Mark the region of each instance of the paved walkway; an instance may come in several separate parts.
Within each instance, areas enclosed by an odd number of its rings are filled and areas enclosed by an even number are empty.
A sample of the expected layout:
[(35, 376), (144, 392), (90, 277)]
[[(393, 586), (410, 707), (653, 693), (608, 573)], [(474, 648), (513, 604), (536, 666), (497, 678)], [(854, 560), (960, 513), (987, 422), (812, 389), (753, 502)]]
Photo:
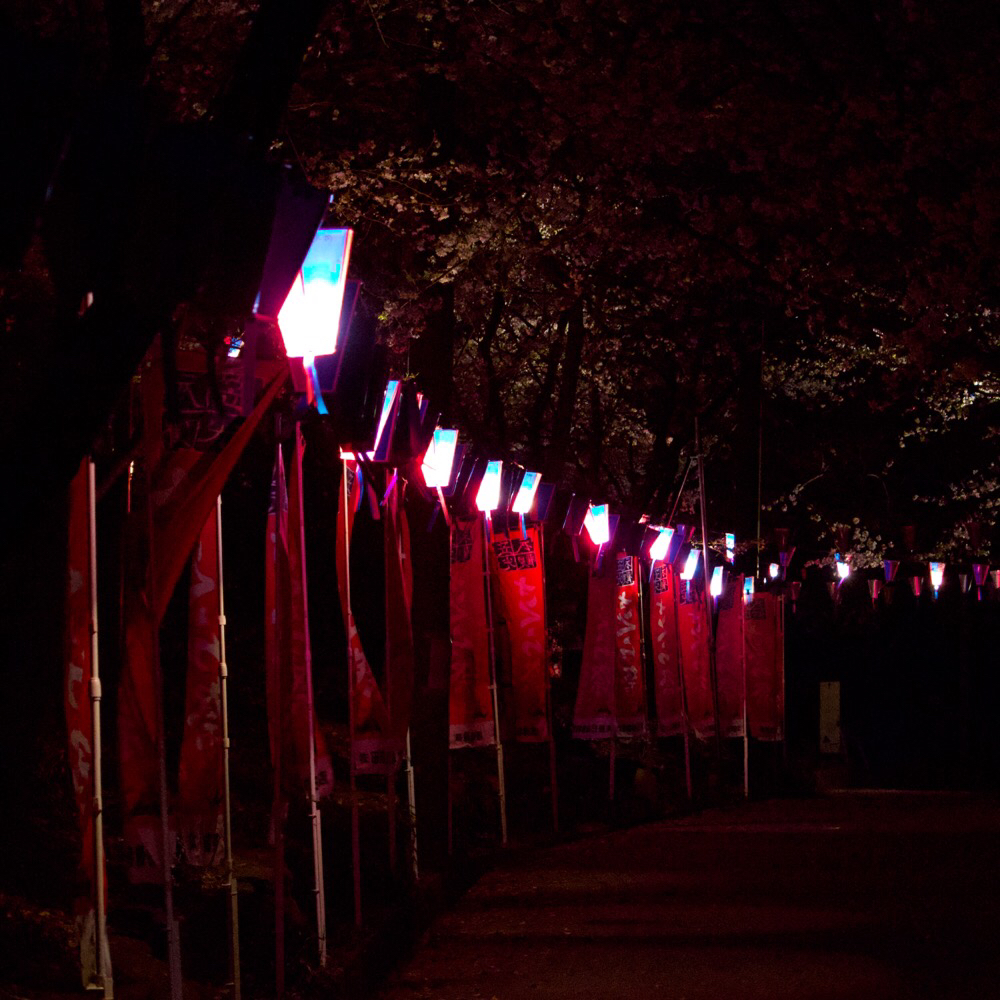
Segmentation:
[(814, 800), (765, 802), (622, 831), (572, 844), (508, 858), (501, 868), (483, 877), (457, 906), (435, 923), (425, 944), (386, 989), (386, 1000), (491, 1000), (640, 997), (703, 1000), (750, 998), (1000, 998), (1000, 804), (972, 796), (846, 793)]

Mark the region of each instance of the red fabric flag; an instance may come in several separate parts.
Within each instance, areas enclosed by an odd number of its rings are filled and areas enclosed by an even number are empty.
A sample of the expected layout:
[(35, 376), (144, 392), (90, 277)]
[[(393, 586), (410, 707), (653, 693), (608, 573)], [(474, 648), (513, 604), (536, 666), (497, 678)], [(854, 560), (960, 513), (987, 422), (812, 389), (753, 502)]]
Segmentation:
[(677, 583), (672, 568), (667, 563), (659, 562), (654, 565), (650, 605), (652, 649), (658, 736), (664, 738), (683, 733), (686, 728), (683, 687), (680, 666), (677, 614)]
[[(350, 664), (351, 729), (350, 738), (352, 760), (351, 765), (356, 773), (392, 773), (399, 763), (400, 747), (389, 745), (389, 713), (374, 673), (366, 656), (348, 598), (348, 560), (356, 510), (360, 501), (362, 488), (356, 461), (351, 460), (344, 463), (344, 473), (347, 478), (347, 523), (340, 509), (337, 520), (337, 573), (342, 615), (347, 635)], [(340, 502), (344, 499), (342, 484)]]
[(454, 519), (451, 532), (450, 623), (452, 644), (449, 697), (449, 744), (451, 748), (490, 745), (495, 742), (495, 730), (492, 711), (488, 620), (485, 599), (483, 528), (483, 514), (472, 520)]
[(603, 576), (589, 575), (587, 618), (580, 678), (574, 711), (573, 734), (577, 739), (607, 739), (616, 736), (615, 697), (615, 662), (616, 654), (615, 631), (615, 608), (618, 588), (615, 574), (607, 567)]
[[(280, 760), (282, 783), (288, 797), (299, 797), (308, 790), (310, 771), (310, 724), (311, 652), (309, 640), (301, 510), (301, 469), (299, 460), (293, 461), (286, 495), (283, 460), (279, 449), (272, 489), (272, 500), (268, 518), (268, 556), (266, 592), (268, 618), (265, 638), (268, 674), (269, 729), (273, 760)], [(315, 752), (316, 790), (321, 798), (333, 789), (332, 762), (314, 712), (312, 722)], [(275, 744), (280, 732), (280, 753)]]
[(775, 594), (759, 593), (745, 604), (745, 618), (747, 667), (747, 710), (750, 735), (761, 740), (780, 740), (784, 738), (784, 639), (780, 600)]
[(707, 738), (715, 734), (714, 710), (710, 670), (710, 652), (707, 616), (702, 593), (686, 581), (685, 586), (679, 589), (678, 622), (683, 673), (689, 723), (696, 735), (701, 738)]
[(181, 852), (190, 864), (204, 866), (219, 864), (223, 856), (223, 769), (220, 685), (220, 653), (218, 531), (218, 512), (213, 509), (206, 520), (192, 559), (189, 591), (188, 646), (184, 731), (180, 756), (177, 807), (177, 830)]
[(507, 626), (510, 642), (515, 730), (517, 740), (524, 742), (540, 742), (548, 739), (546, 631), (544, 578), (539, 529), (534, 525), (527, 525), (524, 532), (509, 536), (495, 533), (491, 548), (491, 569), (496, 586), (497, 602)]
[(80, 889), (75, 908), (80, 940), (80, 954), (83, 985), (89, 985), (97, 971), (97, 954), (95, 901), (96, 879), (94, 829), (93, 723), (90, 696), (92, 672), (91, 632), (92, 626), (92, 597), (90, 566), (89, 460), (85, 458), (70, 485), (66, 605), (66, 670), (64, 680), (64, 703), (68, 740), (68, 759), (80, 832), (80, 854), (79, 859)]
[(412, 619), (413, 582), (409, 527), (403, 501), (403, 482), (396, 476), (385, 505), (384, 534), (386, 625), (386, 700), (390, 718), (390, 736), (402, 754), (410, 721), (415, 670)]
[(716, 641), (716, 666), (720, 725), (722, 737), (742, 737), (744, 733), (743, 711), (744, 691), (744, 653), (743, 576), (732, 575), (728, 580), (724, 594), (720, 597)]
[(616, 727), (619, 735), (627, 737), (644, 734), (646, 725), (645, 686), (643, 666), (637, 559), (620, 552), (616, 557), (615, 652), (615, 699)]
[(153, 641), (158, 641), (158, 627), (189, 555), (225, 481), (288, 375), (284, 364), (268, 369), (269, 381), (249, 417), (230, 435), (232, 422), (242, 411), (243, 373), (220, 368), (218, 380), (224, 406), (219, 414), (205, 373), (180, 378), (180, 422), (164, 426), (164, 387), (156, 342), (141, 370), (144, 435), (141, 454), (150, 487), (149, 496), (137, 489), (128, 528), (130, 555), (124, 607), (125, 657), (118, 695), (118, 740), (130, 880), (138, 882), (162, 880), (162, 829), (159, 814), (159, 776), (157, 753), (158, 682), (155, 677)]

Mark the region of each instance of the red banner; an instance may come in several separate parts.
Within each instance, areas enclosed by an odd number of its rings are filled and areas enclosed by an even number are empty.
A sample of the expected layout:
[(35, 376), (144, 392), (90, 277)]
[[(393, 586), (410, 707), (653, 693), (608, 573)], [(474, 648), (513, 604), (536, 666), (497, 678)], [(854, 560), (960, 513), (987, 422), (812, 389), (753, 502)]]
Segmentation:
[[(289, 797), (299, 797), (308, 790), (311, 666), (304, 575), (300, 497), (301, 470), (297, 461), (293, 463), (289, 486), (286, 494), (283, 460), (279, 449), (273, 482), (267, 529), (266, 602), (265, 654), (267, 667), (269, 732), (273, 762), (281, 771), (282, 786)], [(313, 721), (317, 794), (321, 797), (330, 793), (333, 786), (332, 763), (314, 713)]]
[(450, 580), (451, 654), (449, 700), (449, 744), (451, 748), (488, 745), (494, 744), (495, 736), (490, 687), (489, 633), (485, 600), (483, 526), (483, 514), (472, 520), (454, 519), (451, 532)]
[(635, 557), (619, 553), (616, 558), (617, 595), (616, 608), (615, 686), (616, 690), (616, 722), (618, 735), (628, 737), (644, 734), (646, 727), (645, 682), (642, 656), (641, 613), (639, 602), (638, 562)]
[(750, 735), (761, 740), (780, 740), (784, 738), (784, 639), (782, 613), (783, 609), (778, 596), (768, 593), (759, 593), (746, 603), (745, 615), (747, 668), (747, 710)]
[(710, 652), (707, 614), (701, 591), (685, 581), (684, 588), (679, 588), (678, 621), (682, 665), (689, 723), (696, 735), (701, 738), (707, 738), (715, 734), (714, 709), (710, 670)]
[(348, 599), (349, 554), (355, 516), (361, 497), (361, 483), (356, 462), (352, 460), (344, 463), (347, 493), (347, 516), (346, 525), (342, 508), (344, 483), (341, 488), (337, 522), (337, 572), (342, 614), (347, 636), (350, 665), (351, 730), (350, 735), (352, 766), (356, 773), (392, 773), (398, 765), (401, 749), (399, 744), (390, 745), (389, 733), (390, 727), (389, 713), (374, 673), (369, 664)]
[(744, 733), (743, 706), (744, 698), (744, 655), (743, 576), (732, 575), (728, 579), (724, 594), (719, 598), (716, 640), (716, 670), (721, 733), (723, 737), (742, 737)]
[(90, 692), (92, 673), (91, 634), (92, 600), (90, 567), (89, 460), (84, 459), (70, 486), (68, 538), (67, 582), (65, 613), (66, 671), (64, 679), (64, 705), (68, 738), (68, 763), (72, 780), (80, 833), (80, 894), (76, 902), (77, 923), (80, 934), (81, 967), (85, 986), (91, 981), (97, 967), (95, 908), (95, 878), (93, 732)]
[(217, 510), (213, 510), (205, 522), (192, 559), (189, 591), (188, 646), (184, 730), (180, 756), (177, 807), (177, 832), (181, 851), (187, 862), (199, 867), (221, 863), (224, 848), (222, 806), (223, 784), (222, 733), (220, 690), (220, 652), (218, 534)]
[(510, 643), (515, 734), (519, 742), (540, 742), (548, 739), (546, 631), (544, 573), (539, 527), (527, 524), (523, 536), (520, 531), (510, 536), (494, 534), (491, 549), (491, 569), (496, 586), (497, 602), (507, 627)]
[(233, 422), (243, 411), (244, 371), (229, 372), (224, 364), (216, 379), (223, 398), (223, 413), (219, 413), (207, 374), (182, 372), (178, 375), (180, 400), (178, 421), (165, 422), (164, 387), (157, 341), (143, 365), (141, 381), (144, 434), (140, 458), (150, 486), (149, 495), (136, 488), (128, 528), (128, 577), (124, 591), (125, 656), (118, 694), (118, 740), (125, 822), (124, 833), (130, 880), (137, 882), (162, 881), (162, 840), (157, 752), (158, 681), (155, 677), (154, 642), (158, 642), (159, 625), (180, 575), (226, 479), (288, 375), (284, 365), (268, 370), (269, 382), (248, 418), (231, 434)]
[(677, 582), (671, 566), (663, 562), (657, 562), (653, 568), (650, 604), (652, 650), (658, 737), (664, 738), (683, 733), (686, 728), (683, 687), (680, 666), (677, 614)]
[(386, 699), (390, 720), (390, 737), (402, 753), (410, 721), (415, 671), (415, 664), (412, 620), (413, 582), (409, 527), (404, 505), (404, 490), (402, 481), (396, 476), (385, 503), (384, 530), (386, 629)]
[(579, 739), (607, 739), (616, 736), (615, 697), (616, 624), (615, 609), (618, 588), (615, 573), (607, 566), (602, 576), (589, 574), (587, 618), (580, 678), (573, 718), (573, 736)]

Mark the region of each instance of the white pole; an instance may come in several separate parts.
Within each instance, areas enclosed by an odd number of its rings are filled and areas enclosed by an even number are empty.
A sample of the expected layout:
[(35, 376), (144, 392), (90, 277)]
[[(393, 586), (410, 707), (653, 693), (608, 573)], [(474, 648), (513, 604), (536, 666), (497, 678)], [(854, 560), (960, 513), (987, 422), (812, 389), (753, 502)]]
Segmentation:
[(406, 735), (405, 758), (405, 768), (407, 785), (410, 857), (413, 877), (415, 884), (419, 879), (417, 820), (415, 793), (415, 774), (412, 762), (411, 743), (411, 736), (409, 726)]
[(744, 798), (749, 799), (749, 744), (747, 698), (747, 672), (745, 606), (745, 592), (742, 588), (739, 597), (741, 609), (740, 621), (741, 631), (742, 698), (743, 744), (744, 778)]
[(501, 845), (507, 845), (507, 820), (503, 744), (501, 739), (498, 703), (497, 672), (495, 653), (494, 631), (489, 563), (489, 528), (488, 524), (489, 514), (483, 512), (483, 564), (488, 631), (490, 676), (493, 712), (498, 779), (498, 791), (501, 827)]
[(90, 609), (90, 641), (91, 663), (90, 697), (93, 747), (92, 752), (93, 829), (95, 874), (94, 878), (97, 958), (97, 986), (102, 989), (105, 1000), (113, 998), (113, 979), (106, 923), (105, 888), (105, 858), (103, 834), (103, 817), (101, 719), (100, 705), (102, 694), (99, 672), (98, 643), (98, 593), (95, 465), (92, 459), (88, 461), (88, 498)]
[(230, 973), (232, 977), (233, 995), (234, 1000), (241, 1000), (241, 976), (239, 947), (238, 886), (233, 867), (231, 811), (230, 764), (230, 745), (228, 715), (228, 671), (226, 655), (226, 622), (224, 595), (222, 518), (222, 499), (220, 494), (217, 499), (216, 517), (218, 578), (218, 613), (220, 648), (219, 666), (223, 764), (223, 806), (226, 880), (229, 890), (228, 926), (230, 937)]
[(359, 810), (354, 762), (354, 735), (355, 729), (354, 706), (354, 667), (351, 643), (351, 635), (354, 625), (351, 603), (350, 568), (350, 522), (348, 508), (350, 500), (347, 459), (342, 461), (342, 478), (341, 503), (345, 543), (344, 561), (345, 569), (345, 590), (347, 654), (349, 724), (349, 784), (351, 807), (351, 826), (354, 902), (354, 920), (357, 927), (362, 926)]
[(298, 481), (298, 511), (301, 588), (306, 667), (306, 683), (309, 753), (309, 792), (314, 864), (314, 887), (317, 927), (318, 959), (321, 967), (326, 966), (327, 956), (326, 912), (323, 867), (321, 816), (319, 808), (316, 781), (316, 770), (313, 691), (308, 621), (308, 602), (305, 557), (303, 481), (302, 464), (303, 445), (300, 425), (296, 424), (295, 437), (295, 446)]

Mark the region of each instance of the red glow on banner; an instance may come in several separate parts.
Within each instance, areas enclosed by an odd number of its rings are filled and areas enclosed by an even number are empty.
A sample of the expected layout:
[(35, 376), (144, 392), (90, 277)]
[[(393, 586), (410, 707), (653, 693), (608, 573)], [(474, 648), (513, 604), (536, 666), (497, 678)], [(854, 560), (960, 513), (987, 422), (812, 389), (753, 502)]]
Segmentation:
[(745, 613), (747, 672), (748, 723), (751, 736), (764, 740), (779, 740), (783, 738), (784, 710), (784, 634), (781, 602), (775, 594), (761, 592), (746, 604)]
[(703, 596), (699, 587), (691, 586), (690, 591), (686, 588), (679, 592), (678, 618), (682, 666), (690, 727), (699, 738), (707, 738), (715, 734), (714, 707), (711, 684), (709, 639), (708, 624)]
[(638, 563), (635, 557), (619, 553), (616, 558), (615, 651), (615, 707), (617, 732), (623, 736), (637, 736), (645, 732), (646, 724), (645, 693), (639, 601)]
[(526, 742), (540, 742), (548, 739), (547, 696), (547, 673), (544, 576), (539, 527), (530, 524), (524, 534), (494, 535), (491, 548), (491, 567), (496, 585), (497, 601), (507, 628), (510, 642), (516, 740)]
[(489, 637), (485, 599), (485, 570), (483, 540), (483, 519), (482, 515), (472, 520), (454, 519), (451, 532), (450, 587), (451, 638), (452, 644), (449, 696), (449, 744), (451, 748), (490, 745), (494, 743), (494, 727), (490, 689)]
[(686, 727), (677, 628), (677, 585), (672, 567), (664, 562), (654, 565), (651, 582), (650, 611), (650, 631), (652, 646), (654, 689), (658, 737), (665, 738), (683, 733)]
[(573, 736), (579, 739), (607, 739), (616, 736), (615, 699), (615, 607), (617, 592), (617, 583), (614, 573), (608, 571), (602, 576), (589, 574), (587, 616), (581, 671), (573, 721)]
[(727, 582), (725, 591), (719, 602), (716, 654), (716, 669), (721, 733), (725, 737), (743, 737), (744, 655), (743, 576), (731, 576)]

